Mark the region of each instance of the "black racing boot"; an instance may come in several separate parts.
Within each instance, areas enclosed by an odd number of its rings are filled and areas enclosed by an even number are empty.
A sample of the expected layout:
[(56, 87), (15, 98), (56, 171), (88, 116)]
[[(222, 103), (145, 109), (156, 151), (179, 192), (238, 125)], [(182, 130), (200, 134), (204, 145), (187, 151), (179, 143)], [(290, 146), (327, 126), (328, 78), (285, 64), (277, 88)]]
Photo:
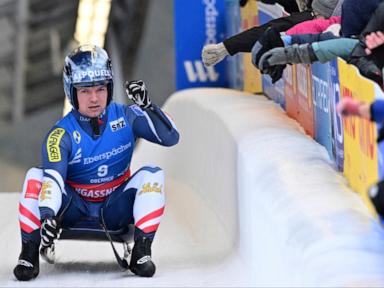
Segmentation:
[(32, 279), (37, 277), (39, 273), (39, 244), (29, 241), (22, 243), (22, 249), (21, 253), (19, 257), (18, 263), (13, 272), (16, 278), (21, 281), (28, 281)]
[(151, 248), (152, 240), (143, 236), (140, 236), (135, 239), (135, 243), (133, 248), (132, 253), (130, 264), (130, 269), (133, 273), (142, 277), (152, 277), (156, 271), (156, 267), (151, 258)]

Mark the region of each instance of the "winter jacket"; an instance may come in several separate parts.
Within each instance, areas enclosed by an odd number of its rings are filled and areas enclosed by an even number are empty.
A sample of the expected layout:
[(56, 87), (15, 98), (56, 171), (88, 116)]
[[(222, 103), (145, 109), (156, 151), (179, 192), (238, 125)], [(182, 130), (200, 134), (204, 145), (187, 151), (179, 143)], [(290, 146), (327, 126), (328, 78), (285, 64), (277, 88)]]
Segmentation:
[(305, 12), (293, 13), (292, 15), (272, 20), (260, 26), (256, 26), (235, 35), (224, 40), (223, 43), (228, 52), (232, 56), (239, 52), (251, 52), (253, 46), (268, 28), (271, 27), (275, 28), (279, 32), (283, 32), (301, 22), (313, 19), (313, 14), (309, 11), (303, 11)]
[(311, 44), (313, 50), (317, 58), (321, 63), (325, 63), (335, 58), (340, 57), (346, 60), (358, 42), (359, 41), (355, 39), (345, 38), (337, 38), (339, 39), (326, 40), (328, 41), (315, 42)]
[(371, 17), (373, 13), (376, 9), (382, 0), (344, 0), (342, 7), (341, 32), (343, 37), (351, 37), (359, 35), (363, 30), (367, 24)]
[(373, 102), (370, 107), (371, 119), (371, 120), (376, 122), (377, 123), (383, 123), (384, 121), (384, 100), (378, 99)]
[(290, 36), (291, 38), (291, 44), (301, 44), (317, 42), (323, 41), (340, 38), (340, 37), (335, 36), (332, 32), (325, 32), (327, 33), (309, 34), (299, 34)]
[(332, 14), (332, 16), (341, 16), (342, 10), (342, 5), (344, 1), (345, 0), (339, 0), (339, 1)]
[(276, 3), (282, 5), (280, 6), (284, 7), (284, 10), (289, 13), (298, 12), (300, 11), (297, 4), (295, 0), (258, 0), (261, 2), (272, 5)]
[(341, 23), (341, 17), (339, 16), (334, 16), (327, 19), (315, 19), (303, 22), (296, 25), (290, 29), (286, 31), (287, 36), (288, 35), (301, 34), (316, 34), (321, 33), (327, 29), (330, 25), (337, 23)]
[(296, 0), (298, 6), (300, 10), (300, 11), (311, 10), (311, 8), (312, 0)]

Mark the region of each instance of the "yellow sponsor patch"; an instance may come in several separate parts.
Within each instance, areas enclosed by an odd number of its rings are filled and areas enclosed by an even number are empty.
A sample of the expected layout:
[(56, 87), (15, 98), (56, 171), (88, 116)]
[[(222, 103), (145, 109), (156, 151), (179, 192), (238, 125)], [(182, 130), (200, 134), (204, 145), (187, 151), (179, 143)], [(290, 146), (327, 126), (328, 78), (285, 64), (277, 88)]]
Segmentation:
[(51, 192), (52, 185), (52, 181), (50, 180), (43, 182), (40, 194), (40, 201), (43, 201), (48, 199), (52, 199), (52, 190)]
[(55, 128), (49, 135), (47, 141), (47, 148), (48, 158), (50, 162), (60, 162), (61, 160), (61, 154), (60, 149), (59, 147), (62, 136), (65, 134), (65, 130), (61, 128)]
[(157, 183), (153, 183), (153, 185), (149, 184), (151, 183), (147, 183), (143, 185), (141, 191), (140, 190), (139, 195), (143, 194), (144, 193), (149, 193), (154, 192), (161, 193), (162, 191), (162, 185), (158, 186), (160, 185)]

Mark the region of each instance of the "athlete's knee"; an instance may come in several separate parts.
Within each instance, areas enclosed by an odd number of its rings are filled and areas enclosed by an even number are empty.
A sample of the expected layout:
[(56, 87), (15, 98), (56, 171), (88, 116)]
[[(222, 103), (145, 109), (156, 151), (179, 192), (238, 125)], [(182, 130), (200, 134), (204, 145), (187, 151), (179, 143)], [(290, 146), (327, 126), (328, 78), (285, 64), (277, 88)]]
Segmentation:
[(145, 166), (141, 167), (138, 171), (147, 171), (147, 172), (155, 174), (155, 173), (164, 174), (163, 170), (160, 167), (156, 166)]
[(31, 167), (26, 173), (25, 179), (36, 179), (41, 181), (43, 176), (43, 169), (41, 168), (35, 167)]
[(41, 189), (43, 176), (43, 171), (41, 168), (33, 167), (27, 171), (24, 182), (23, 187), (22, 194), (22, 198), (20, 199), (26, 198), (38, 200), (39, 194)]
[(164, 181), (164, 172), (160, 167), (154, 166), (144, 166), (138, 170), (136, 174), (137, 174), (138, 178), (141, 178), (144, 182), (149, 180), (151, 181), (155, 181), (159, 183), (163, 183)]

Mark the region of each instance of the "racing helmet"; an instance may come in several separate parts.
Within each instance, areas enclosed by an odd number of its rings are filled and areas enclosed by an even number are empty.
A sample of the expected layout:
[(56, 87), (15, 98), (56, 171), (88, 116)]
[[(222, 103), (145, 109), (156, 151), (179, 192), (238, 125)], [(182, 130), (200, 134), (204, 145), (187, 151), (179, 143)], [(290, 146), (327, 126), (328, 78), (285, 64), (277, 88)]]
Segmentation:
[(112, 99), (113, 95), (113, 75), (111, 61), (106, 51), (98, 46), (92, 45), (82, 45), (72, 51), (65, 59), (63, 74), (63, 81), (65, 94), (72, 106), (76, 109), (78, 109), (78, 104), (76, 87), (87, 87), (99, 85), (107, 85), (108, 94), (107, 105), (108, 106)]

